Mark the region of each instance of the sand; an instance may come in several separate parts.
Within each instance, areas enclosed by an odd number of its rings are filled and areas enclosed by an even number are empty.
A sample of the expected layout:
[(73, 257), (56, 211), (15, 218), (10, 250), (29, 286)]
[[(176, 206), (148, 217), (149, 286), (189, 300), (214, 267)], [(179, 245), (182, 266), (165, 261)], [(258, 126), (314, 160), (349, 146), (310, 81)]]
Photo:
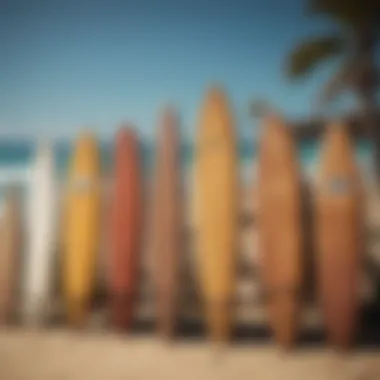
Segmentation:
[(9, 330), (0, 332), (0, 380), (82, 380), (86, 379), (97, 380), (181, 380), (214, 380), (249, 380), (299, 380), (303, 379), (314, 380), (378, 380), (380, 376), (380, 354), (372, 352), (357, 352), (343, 356), (328, 349), (304, 349), (289, 353), (281, 353), (273, 344), (261, 345), (236, 345), (217, 351), (211, 346), (203, 342), (190, 341), (166, 345), (150, 336), (130, 338), (115, 335), (90, 332), (80, 334), (62, 330), (57, 330), (43, 333), (28, 331)]

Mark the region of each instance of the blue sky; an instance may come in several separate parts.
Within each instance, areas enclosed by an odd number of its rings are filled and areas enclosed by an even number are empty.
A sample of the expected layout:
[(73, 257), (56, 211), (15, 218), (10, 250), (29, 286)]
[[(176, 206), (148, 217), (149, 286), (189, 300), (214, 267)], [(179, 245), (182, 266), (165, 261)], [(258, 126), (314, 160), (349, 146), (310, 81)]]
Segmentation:
[(331, 26), (321, 19), (310, 19), (305, 16), (303, 0), (231, 1), (183, 1), (179, 0), (125, 1), (27, 1), (10, 0), (1, 2), (0, 19), (0, 134), (36, 136), (72, 136), (83, 127), (95, 129), (101, 137), (111, 136), (121, 122), (132, 122), (144, 138), (153, 136), (160, 107), (168, 103), (176, 105), (181, 116), (184, 136), (192, 136), (196, 125), (198, 109), (207, 85), (215, 81), (224, 85), (232, 102), (241, 133), (250, 137), (255, 125), (247, 113), (249, 101), (258, 97), (266, 98), (290, 117), (307, 117), (310, 113), (312, 102), (320, 86), (330, 73), (332, 67), (325, 67), (303, 82), (291, 84), (284, 74), (284, 60), (289, 49), (304, 36), (315, 34), (330, 30)]

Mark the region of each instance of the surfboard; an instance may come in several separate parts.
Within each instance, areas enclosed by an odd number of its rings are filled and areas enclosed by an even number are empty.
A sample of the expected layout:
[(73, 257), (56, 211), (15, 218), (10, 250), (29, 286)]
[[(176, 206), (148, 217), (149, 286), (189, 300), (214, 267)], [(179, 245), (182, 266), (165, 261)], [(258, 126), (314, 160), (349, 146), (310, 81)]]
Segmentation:
[(12, 320), (16, 313), (17, 309), (18, 294), (17, 293), (20, 278), (19, 273), (21, 238), (21, 209), (20, 205), (21, 199), (20, 194), (17, 188), (13, 186), (8, 186), (5, 191), (3, 207), (0, 223), (0, 324), (6, 324)]
[(269, 324), (276, 340), (283, 347), (289, 348), (293, 345), (297, 337), (297, 326), (301, 299), (300, 298), (302, 282), (302, 235), (301, 182), (300, 172), (294, 144), (289, 131), (283, 120), (278, 115), (271, 115), (265, 118), (259, 145), (257, 188), (258, 206), (258, 218), (260, 257), (260, 269), (263, 291)]
[(25, 259), (23, 289), (23, 315), (24, 323), (32, 325), (42, 325), (48, 320), (51, 307), (51, 300), (54, 283), (54, 269), (56, 228), (56, 193), (54, 173), (54, 161), (51, 143), (45, 142), (41, 142), (37, 147), (35, 161), (30, 173), (29, 192), (27, 200), (27, 239)]
[(237, 256), (237, 238), (238, 198), (239, 188), (237, 152), (234, 122), (227, 97), (220, 87), (215, 86), (209, 90), (206, 96), (201, 113), (197, 132), (194, 162), (194, 196), (195, 248), (196, 259), (201, 296), (205, 307), (207, 326), (211, 339), (220, 343), (225, 342), (230, 338), (233, 322)]
[(339, 123), (331, 123), (328, 127), (323, 140), (320, 161), (320, 166), (315, 191), (315, 222), (317, 257), (317, 274), (320, 303), (328, 339), (330, 343), (338, 348), (347, 348), (354, 341), (356, 330), (359, 305), (360, 277), (362, 267), (363, 239), (362, 189), (357, 167), (355, 161), (353, 148), (344, 125)]
[(81, 327), (86, 324), (89, 316), (91, 299), (93, 295), (96, 272), (97, 255), (99, 246), (100, 224), (100, 199), (101, 195), (100, 154), (97, 141), (93, 133), (86, 131), (79, 135), (72, 154), (67, 183), (63, 227), (63, 242), (62, 273), (63, 289), (68, 320), (72, 326)]
[(172, 338), (177, 326), (179, 286), (179, 270), (181, 250), (181, 200), (180, 164), (179, 147), (180, 141), (177, 115), (173, 109), (166, 107), (162, 114), (157, 139), (154, 197), (153, 233), (154, 245), (153, 255), (155, 264), (153, 274), (155, 283), (157, 328), (160, 335), (166, 338)]
[(140, 149), (137, 136), (132, 127), (122, 127), (116, 135), (114, 157), (114, 182), (112, 198), (110, 209), (110, 247), (108, 261), (109, 271), (108, 276), (110, 309), (113, 326), (117, 328), (130, 329), (132, 325), (136, 302), (141, 236), (142, 198)]

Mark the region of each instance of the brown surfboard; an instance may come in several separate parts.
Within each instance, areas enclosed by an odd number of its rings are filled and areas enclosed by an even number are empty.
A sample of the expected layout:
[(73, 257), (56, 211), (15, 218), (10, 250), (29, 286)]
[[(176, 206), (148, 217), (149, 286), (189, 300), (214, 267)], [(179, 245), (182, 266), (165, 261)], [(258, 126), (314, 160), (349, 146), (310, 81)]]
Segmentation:
[(0, 223), (0, 311), (0, 323), (8, 323), (12, 318), (16, 310), (16, 293), (19, 277), (19, 257), (21, 245), (20, 243), (21, 235), (20, 204), (20, 195), (14, 187), (10, 186), (6, 191), (3, 211)]
[(361, 187), (354, 157), (354, 152), (344, 126), (338, 123), (334, 123), (328, 126), (323, 142), (320, 165), (319, 176), (316, 187), (315, 201), (317, 261), (319, 296), (327, 334), (329, 341), (338, 348), (347, 348), (353, 341), (356, 329), (359, 295), (359, 279), (361, 264), (363, 223), (361, 196)]
[(181, 234), (180, 179), (179, 133), (177, 116), (172, 109), (166, 108), (163, 113), (159, 130), (157, 142), (156, 169), (155, 175), (153, 228), (154, 250), (153, 254), (155, 263), (153, 276), (155, 281), (156, 298), (157, 326), (158, 332), (166, 338), (170, 338), (174, 335), (177, 321), (177, 309), (179, 286), (179, 274)]
[(130, 329), (132, 324), (136, 295), (141, 224), (141, 183), (139, 143), (135, 133), (131, 127), (121, 127), (116, 136), (114, 162), (114, 182), (112, 198), (110, 208), (110, 248), (108, 262), (108, 282), (109, 298), (112, 324), (117, 328)]
[(271, 115), (265, 119), (260, 144), (258, 182), (258, 218), (260, 242), (261, 266), (261, 273), (264, 296), (270, 326), (278, 343), (285, 348), (293, 345), (297, 337), (297, 327), (300, 305), (300, 290), (302, 278), (302, 259), (301, 185), (300, 173), (294, 144), (289, 131), (283, 120), (279, 116)]

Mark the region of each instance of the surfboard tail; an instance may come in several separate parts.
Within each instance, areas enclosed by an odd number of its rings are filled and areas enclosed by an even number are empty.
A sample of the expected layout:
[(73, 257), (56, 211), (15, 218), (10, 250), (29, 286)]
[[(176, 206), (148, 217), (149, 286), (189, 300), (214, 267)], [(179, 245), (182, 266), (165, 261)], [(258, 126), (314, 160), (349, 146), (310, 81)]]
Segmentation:
[(0, 301), (0, 325), (6, 324), (10, 322), (11, 321), (13, 316), (13, 312), (12, 307), (13, 305), (10, 299), (8, 298), (4, 298), (4, 299)]
[(226, 301), (210, 301), (206, 303), (206, 316), (210, 338), (216, 343), (224, 343), (228, 342), (231, 338), (232, 334), (232, 318), (233, 312), (232, 307), (230, 302)]
[(89, 302), (84, 299), (74, 299), (68, 301), (68, 313), (67, 317), (69, 325), (75, 328), (83, 328), (86, 324), (88, 320), (89, 314)]
[(298, 315), (299, 309), (299, 300), (294, 295), (290, 294), (286, 296), (283, 295), (274, 302), (268, 301), (269, 318), (271, 319), (272, 330), (277, 341), (283, 349), (290, 349), (294, 346), (297, 336)]
[(111, 323), (115, 328), (125, 330), (130, 330), (132, 326), (133, 322), (133, 315), (134, 297), (129, 293), (121, 293), (117, 294), (110, 295)]
[(176, 307), (174, 303), (171, 299), (166, 300), (160, 300), (157, 306), (158, 310), (157, 323), (157, 331), (159, 335), (165, 339), (169, 340), (173, 338), (176, 332), (177, 326), (177, 318)]
[[(354, 343), (358, 327), (358, 313), (359, 307), (356, 301), (350, 299), (342, 292), (339, 299), (340, 299), (341, 303), (335, 302), (333, 300), (329, 300), (324, 299), (323, 306), (324, 310), (325, 328), (328, 338), (329, 343), (336, 349), (346, 350)], [(342, 301), (346, 301), (344, 305)], [(352, 294), (356, 294), (353, 291)]]
[(328, 331), (328, 336), (329, 334), (328, 340), (330, 343), (332, 347), (339, 351), (345, 351), (350, 349), (355, 341), (356, 335), (354, 332), (354, 328), (350, 326), (349, 327), (343, 326), (344, 327), (340, 330), (336, 329), (337, 330)]
[(37, 327), (41, 327), (49, 321), (50, 317), (50, 308), (49, 302), (45, 297), (41, 297), (30, 295), (28, 295), (23, 308), (23, 317), (24, 323), (30, 326)]

